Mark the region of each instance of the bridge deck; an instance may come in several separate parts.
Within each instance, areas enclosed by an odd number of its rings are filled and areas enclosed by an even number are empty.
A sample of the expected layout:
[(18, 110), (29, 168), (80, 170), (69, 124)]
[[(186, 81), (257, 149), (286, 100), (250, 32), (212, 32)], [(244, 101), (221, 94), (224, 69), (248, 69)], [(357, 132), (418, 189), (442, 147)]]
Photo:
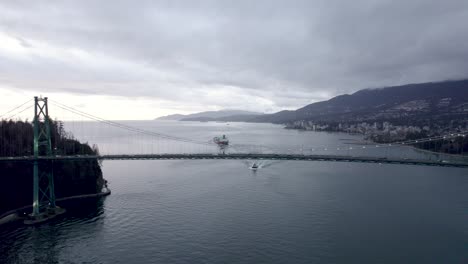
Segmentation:
[[(37, 160), (52, 160), (63, 161), (90, 160), (94, 159), (101, 160), (217, 160), (221, 159), (230, 160), (284, 160), (311, 161), (347, 162), (368, 163), (394, 164), (428, 166), (455, 167), (468, 168), (468, 162), (459, 162), (432, 160), (401, 159), (374, 157), (352, 156), (326, 155), (309, 155), (287, 154), (250, 154), (152, 154), (130, 155), (107, 155), (93, 156), (85, 155), (63, 156), (57, 156), (39, 157)], [(33, 156), (22, 156), (18, 157), (0, 157), (0, 162), (19, 162), (17, 161), (31, 162), (36, 160)]]

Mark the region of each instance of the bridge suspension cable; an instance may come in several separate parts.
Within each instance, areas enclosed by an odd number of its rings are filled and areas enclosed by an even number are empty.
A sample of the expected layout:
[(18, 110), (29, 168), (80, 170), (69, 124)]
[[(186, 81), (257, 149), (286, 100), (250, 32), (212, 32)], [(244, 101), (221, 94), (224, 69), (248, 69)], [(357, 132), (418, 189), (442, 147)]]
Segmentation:
[(177, 137), (157, 132), (146, 130), (139, 128), (123, 124), (115, 121), (107, 120), (103, 118), (90, 114), (69, 106), (63, 104), (53, 100), (49, 100), (54, 104), (54, 106), (58, 107), (62, 109), (89, 119), (125, 130), (142, 134), (161, 138), (176, 141), (182, 142), (202, 145), (209, 146), (215, 146), (215, 143), (205, 142), (199, 141), (187, 138)]
[(33, 106), (27, 106), (27, 107), (14, 114), (11, 115), (4, 119), (7, 120), (12, 119), (14, 117), (24, 112), (33, 108)]
[(0, 119), (10, 119), (10, 118), (19, 114), (33, 107), (33, 105), (31, 105), (18, 112), (11, 115), (6, 118), (4, 118), (4, 117), (18, 109), (22, 107), (31, 102), (31, 100), (29, 100), (17, 106), (6, 112), (1, 115), (0, 114)]
[[(382, 149), (410, 146), (423, 143), (432, 142), (436, 142), (442, 140), (448, 140), (456, 138), (468, 136), (468, 131), (459, 131), (461, 132), (450, 133), (443, 135), (436, 136), (418, 139), (385, 143), (366, 142), (366, 144), (357, 144), (352, 146), (340, 145), (324, 145), (318, 146), (296, 145), (295, 148), (290, 148), (292, 152), (299, 150), (302, 152), (307, 151), (318, 152), (322, 151), (333, 152), (339, 151), (340, 152), (345, 152), (361, 150), (377, 149), (381, 148)], [(275, 147), (262, 145), (253, 145), (239, 144), (235, 144), (231, 146), (235, 150), (249, 149), (253, 148), (264, 149), (268, 150), (274, 154)]]
[(356, 146), (332, 145), (312, 146), (308, 146), (302, 145), (301, 148), (311, 150), (313, 151), (318, 150), (333, 150), (344, 151), (362, 149), (383, 148), (396, 147), (416, 145), (422, 143), (432, 142), (441, 140), (445, 140), (468, 136), (468, 131), (459, 131), (461, 132), (449, 133), (442, 135), (404, 141), (391, 142), (385, 143), (381, 143), (369, 142), (365, 144), (356, 144)]

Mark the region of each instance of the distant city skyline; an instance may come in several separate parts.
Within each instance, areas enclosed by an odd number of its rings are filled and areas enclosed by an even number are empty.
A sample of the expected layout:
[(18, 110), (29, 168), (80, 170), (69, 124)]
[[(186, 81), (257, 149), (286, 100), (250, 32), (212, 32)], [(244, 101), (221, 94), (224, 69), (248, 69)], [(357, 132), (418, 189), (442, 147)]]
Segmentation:
[[(78, 1), (74, 2), (24, 1), (0, 1), (0, 115), (35, 95), (46, 96), (108, 119), (150, 119), (175, 113), (186, 114), (210, 110), (235, 109), (269, 113), (287, 109), (294, 109), (344, 93), (351, 93), (361, 89), (425, 82), (468, 78), (468, 35), (466, 31), (466, 21), (468, 17), (468, 2), (455, 0), (443, 1), (373, 1), (369, 0), (347, 1), (260, 1), (122, 1)], [(23, 118), (32, 116), (26, 113)]]

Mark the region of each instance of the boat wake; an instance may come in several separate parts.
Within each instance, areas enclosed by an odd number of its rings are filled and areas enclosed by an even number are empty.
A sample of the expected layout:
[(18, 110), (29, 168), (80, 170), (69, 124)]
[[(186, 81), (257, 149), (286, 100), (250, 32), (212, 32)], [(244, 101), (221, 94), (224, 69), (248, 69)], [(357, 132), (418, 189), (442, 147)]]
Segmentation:
[(243, 161), (244, 164), (250, 169), (255, 171), (256, 170), (266, 168), (279, 163), (284, 162), (282, 161), (267, 161), (261, 160), (263, 161)]

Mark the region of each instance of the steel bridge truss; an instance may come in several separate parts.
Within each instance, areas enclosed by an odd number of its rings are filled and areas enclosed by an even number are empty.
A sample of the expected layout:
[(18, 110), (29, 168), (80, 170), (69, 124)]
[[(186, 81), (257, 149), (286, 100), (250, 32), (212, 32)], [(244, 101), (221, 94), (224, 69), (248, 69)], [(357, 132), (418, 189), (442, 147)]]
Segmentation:
[(33, 207), (32, 216), (37, 216), (49, 208), (54, 209), (56, 206), (53, 171), (53, 160), (41, 160), (40, 157), (47, 157), (52, 155), (52, 146), (49, 115), (48, 110), (48, 97), (43, 98), (35, 97), (34, 100), (34, 109), (33, 130), (34, 136), (33, 147), (34, 151), (33, 174)]

